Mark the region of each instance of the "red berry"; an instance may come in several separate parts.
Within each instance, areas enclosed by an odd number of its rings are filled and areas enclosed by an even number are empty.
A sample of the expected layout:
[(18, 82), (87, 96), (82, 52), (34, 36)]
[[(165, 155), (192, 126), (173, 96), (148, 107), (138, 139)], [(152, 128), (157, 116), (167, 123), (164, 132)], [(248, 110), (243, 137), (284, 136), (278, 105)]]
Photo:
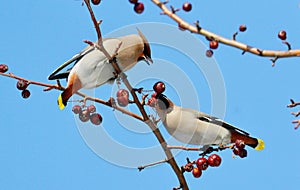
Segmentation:
[(25, 90), (28, 86), (28, 83), (27, 82), (23, 80), (19, 80), (16, 85), (17, 89), (21, 90)]
[(122, 97), (117, 97), (117, 101), (119, 105), (119, 106), (124, 107), (125, 107), (129, 104), (129, 100), (127, 96), (120, 96)]
[(182, 9), (187, 12), (191, 11), (192, 7), (192, 4), (188, 2), (187, 2), (183, 4)]
[(247, 29), (246, 25), (240, 25), (239, 27), (239, 31), (242, 32), (246, 31)]
[(119, 105), (119, 106), (124, 107), (126, 107), (129, 103), (129, 92), (125, 89), (120, 89), (119, 91), (118, 89), (117, 96), (117, 101)]
[(94, 105), (90, 105), (87, 107), (87, 111), (91, 113), (95, 113), (96, 111), (96, 107)]
[(135, 4), (134, 7), (134, 11), (139, 14), (141, 14), (144, 10), (144, 4), (140, 2), (139, 2)]
[(192, 163), (188, 163), (183, 167), (184, 171), (191, 172), (192, 171), (194, 167)]
[(103, 119), (102, 120), (102, 116), (98, 113), (95, 113), (91, 115), (90, 118), (91, 122), (95, 125), (100, 125), (101, 124)]
[(156, 98), (152, 97), (148, 100), (147, 105), (149, 105), (151, 107), (155, 107), (157, 99), (156, 101)]
[(237, 139), (235, 142), (235, 146), (239, 149), (244, 149), (245, 148), (245, 144), (244, 141)]
[(118, 96), (116, 97), (121, 97), (125, 96), (129, 97), (129, 92), (125, 89), (120, 89), (118, 90), (116, 95)]
[(8, 71), (8, 66), (4, 64), (0, 64), (0, 73), (4, 73)]
[(195, 167), (197, 168), (193, 168), (192, 173), (195, 178), (199, 178), (202, 174), (202, 172), (199, 168)]
[(164, 92), (165, 90), (165, 84), (163, 82), (159, 81), (160, 82), (156, 82), (153, 86), (153, 90), (158, 94), (160, 94)]
[(134, 4), (138, 3), (138, 0), (129, 0), (130, 3)]
[(286, 40), (287, 36), (286, 31), (282, 30), (278, 33), (278, 37), (282, 40)]
[(211, 49), (217, 49), (218, 47), (218, 43), (219, 45), (218, 41), (214, 40), (210, 41), (210, 45), (209, 43)]
[(73, 110), (74, 114), (78, 114), (82, 112), (82, 110), (81, 106), (77, 105), (74, 105), (72, 109), (72, 112)]
[(96, 5), (100, 4), (101, 0), (92, 0), (92, 2), (95, 6)]
[(221, 162), (222, 161), (220, 156), (216, 154), (213, 154), (209, 156), (208, 160), (208, 164), (213, 167), (217, 167), (220, 166)]
[(240, 149), (239, 154), (238, 155), (242, 158), (243, 158), (247, 157), (247, 150), (245, 149)]
[(26, 90), (23, 90), (21, 94), (24, 99), (25, 99), (29, 98), (31, 94), (29, 90), (25, 89)]
[(239, 155), (240, 153), (240, 149), (236, 147), (233, 148), (233, 152), (235, 155)]
[(208, 163), (207, 159), (203, 157), (202, 157), (196, 160), (196, 166), (201, 170), (206, 170), (208, 167), (209, 166)]
[(206, 53), (207, 58), (208, 57), (212, 57), (213, 55), (213, 51), (211, 50), (207, 50)]
[(83, 122), (87, 122), (90, 118), (90, 114), (87, 110), (83, 110), (83, 111), (79, 113), (79, 119)]

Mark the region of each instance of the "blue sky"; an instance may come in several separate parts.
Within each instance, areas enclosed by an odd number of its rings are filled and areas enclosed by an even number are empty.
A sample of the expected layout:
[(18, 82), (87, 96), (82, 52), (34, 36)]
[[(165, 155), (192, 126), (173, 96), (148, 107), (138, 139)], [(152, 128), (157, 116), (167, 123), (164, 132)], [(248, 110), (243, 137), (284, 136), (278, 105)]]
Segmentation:
[[(159, 15), (160, 11), (151, 1), (145, 1), (145, 12), (140, 15), (134, 14), (132, 5), (127, 1), (103, 1), (100, 6), (94, 8), (96, 16), (103, 20), (102, 33), (107, 36), (134, 33), (137, 26), (143, 31), (152, 44), (152, 55), (155, 63), (151, 66), (141, 63), (128, 73), (129, 79), (139, 85), (151, 90), (154, 81), (163, 80), (167, 85), (166, 95), (173, 99), (176, 104), (192, 107), (218, 116), (255, 136), (262, 138), (267, 146), (264, 151), (258, 152), (248, 148), (248, 157), (244, 159), (232, 159), (230, 150), (220, 153), (223, 160), (221, 167), (207, 170), (200, 179), (194, 179), (190, 173), (185, 174), (191, 189), (201, 189), (205, 190), (221, 188), (232, 189), (297, 189), (300, 184), (299, 143), (299, 130), (295, 131), (291, 122), (294, 118), (289, 112), (299, 110), (286, 108), (290, 98), (300, 101), (298, 84), (299, 72), (299, 58), (279, 59), (275, 67), (271, 67), (271, 62), (267, 59), (248, 54), (242, 55), (240, 50), (222, 45), (215, 51), (214, 58), (208, 59), (204, 56), (208, 44), (203, 36), (192, 36), (188, 32), (174, 31), (176, 24), (167, 17)], [(0, 94), (2, 109), (0, 116), (0, 189), (129, 189), (170, 189), (178, 184), (176, 177), (167, 163), (139, 172), (133, 167), (163, 158), (155, 138), (146, 126), (99, 104), (97, 108), (104, 118), (103, 124), (99, 127), (80, 124), (71, 111), (72, 103), (63, 112), (56, 106), (57, 91), (43, 92), (41, 87), (29, 86), (32, 96), (26, 100), (22, 99), (15, 86), (17, 81), (8, 78), (0, 77)], [(96, 40), (96, 35), (86, 7), (81, 7), (81, 0), (58, 1), (38, 1), (28, 0), (19, 2), (3, 1), (0, 7), (1, 38), (0, 55), (0, 63), (6, 63), (14, 74), (37, 81), (48, 83), (47, 77), (55, 68), (86, 46), (81, 40)], [(247, 2), (233, 1), (190, 1), (193, 5), (193, 10), (189, 13), (179, 12), (178, 14), (191, 23), (198, 19), (202, 27), (230, 39), (240, 24), (245, 24), (249, 27), (246, 32), (238, 35), (237, 39), (243, 42), (262, 49), (286, 50), (277, 37), (278, 30), (286, 29), (292, 48), (300, 48), (299, 25), (300, 10), (298, 1), (261, 1), (256, 0)], [(116, 86), (105, 85), (94, 91), (87, 91), (103, 99), (107, 98), (116, 91)], [(179, 165), (184, 165), (186, 157), (197, 159), (197, 152), (180, 152), (175, 156)], [(170, 142), (175, 143), (166, 132), (160, 125), (163, 134)], [(182, 2), (170, 0), (175, 7), (181, 6)], [(115, 144), (107, 144), (106, 137), (110, 137)], [(187, 79), (177, 83), (180, 74)], [(136, 111), (134, 107), (130, 105), (129, 110)], [(170, 72), (165, 72), (171, 64)], [(185, 80), (190, 82), (186, 88)], [(198, 96), (187, 96), (194, 93)], [(155, 114), (150, 108), (149, 113)], [(124, 151), (119, 145), (125, 146)], [(155, 152), (151, 155), (153, 146)], [(135, 151), (127, 153), (128, 149)], [(166, 33), (169, 28), (172, 32)], [(213, 74), (208, 73), (213, 69)]]

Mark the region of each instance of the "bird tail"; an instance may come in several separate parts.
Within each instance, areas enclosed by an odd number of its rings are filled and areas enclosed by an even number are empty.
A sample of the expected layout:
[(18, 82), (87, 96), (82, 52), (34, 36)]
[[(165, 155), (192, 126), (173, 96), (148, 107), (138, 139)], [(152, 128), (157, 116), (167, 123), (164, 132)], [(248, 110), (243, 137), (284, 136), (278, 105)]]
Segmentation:
[(82, 86), (81, 82), (77, 76), (77, 75), (73, 73), (70, 78), (67, 88), (59, 95), (57, 102), (60, 109), (63, 110), (67, 104), (68, 101), (71, 96), (79, 90)]
[(241, 140), (245, 142), (245, 144), (255, 149), (256, 150), (263, 150), (264, 148), (264, 141), (260, 139), (251, 137), (247, 135), (241, 134), (237, 132), (233, 132), (231, 137), (231, 141), (234, 142), (237, 140)]
[(67, 102), (72, 95), (72, 89), (68, 89), (68, 87), (64, 92), (59, 95), (57, 102), (58, 102), (58, 107), (59, 105), (60, 110), (63, 110), (67, 104)]
[(264, 148), (264, 141), (261, 139), (257, 139), (258, 142), (256, 148), (255, 146), (255, 150), (263, 150)]

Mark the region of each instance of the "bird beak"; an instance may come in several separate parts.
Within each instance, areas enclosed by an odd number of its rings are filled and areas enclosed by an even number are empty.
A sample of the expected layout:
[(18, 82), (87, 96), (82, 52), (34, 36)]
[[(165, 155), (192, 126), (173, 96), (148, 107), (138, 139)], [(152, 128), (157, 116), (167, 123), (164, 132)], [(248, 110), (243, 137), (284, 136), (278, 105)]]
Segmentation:
[(147, 64), (150, 65), (150, 63), (153, 64), (153, 60), (148, 56), (144, 56), (144, 59)]
[(145, 61), (149, 66), (151, 62), (152, 65), (153, 61), (151, 58), (151, 57), (144, 55), (143, 55), (137, 59), (139, 60), (137, 61)]
[(143, 61), (141, 60), (145, 61), (149, 66), (151, 62), (152, 65), (153, 61), (151, 58), (151, 57), (144, 55), (142, 56), (137, 60), (139, 61)]

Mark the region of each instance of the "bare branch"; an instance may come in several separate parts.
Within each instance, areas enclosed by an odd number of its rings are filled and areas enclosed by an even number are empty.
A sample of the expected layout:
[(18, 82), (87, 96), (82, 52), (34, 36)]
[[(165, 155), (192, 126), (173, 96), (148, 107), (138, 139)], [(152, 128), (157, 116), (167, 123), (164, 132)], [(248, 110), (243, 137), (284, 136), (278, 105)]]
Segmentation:
[(175, 14), (169, 9), (159, 0), (151, 0), (154, 4), (158, 6), (164, 13), (164, 14), (168, 16), (176, 22), (178, 23), (178, 25), (187, 30), (188, 30), (193, 33), (197, 33), (204, 36), (213, 38), (219, 42), (229, 46), (231, 46), (256, 55), (266, 57), (276, 57), (280, 58), (287, 57), (296, 57), (300, 56), (300, 49), (291, 50), (287, 51), (265, 50), (261, 50), (258, 48), (253, 47), (243, 43), (223, 37), (211, 32), (206, 30), (202, 28), (199, 30), (194, 26), (188, 23), (182, 19), (182, 18)]

